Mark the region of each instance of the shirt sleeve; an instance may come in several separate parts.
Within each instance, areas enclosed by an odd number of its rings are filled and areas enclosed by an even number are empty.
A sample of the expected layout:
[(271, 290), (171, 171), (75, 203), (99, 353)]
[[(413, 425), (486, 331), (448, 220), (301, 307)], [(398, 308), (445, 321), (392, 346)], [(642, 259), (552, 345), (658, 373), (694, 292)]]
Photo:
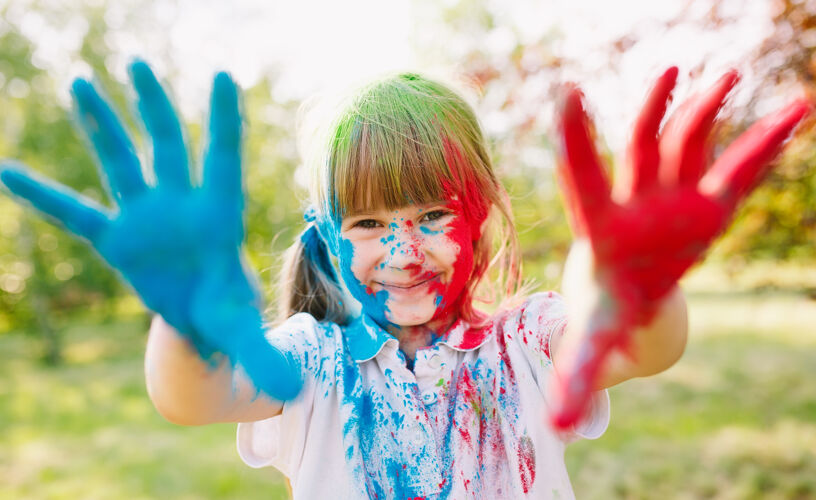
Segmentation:
[(304, 383), (301, 393), (294, 399), (284, 403), (280, 415), (260, 421), (239, 423), (237, 431), (237, 447), (239, 455), (246, 464), (254, 468), (273, 466), (289, 478), (302, 457), (308, 425), (314, 399), (315, 375), (318, 369), (317, 363), (320, 358), (318, 335), (318, 329), (323, 327), (310, 315), (303, 312), (293, 316), (279, 326), (267, 333), (267, 338), (270, 343), (292, 358), (300, 368)]
[[(544, 292), (531, 295), (511, 318), (517, 322), (517, 341), (529, 362), (542, 396), (547, 399), (551, 380), (557, 368), (553, 365), (551, 347), (559, 337), (566, 333), (567, 321), (566, 307), (562, 296), (555, 292)], [(607, 389), (593, 393), (586, 416), (571, 432), (564, 436), (565, 441), (573, 441), (579, 438), (598, 439), (605, 431), (610, 421), (610, 404)]]

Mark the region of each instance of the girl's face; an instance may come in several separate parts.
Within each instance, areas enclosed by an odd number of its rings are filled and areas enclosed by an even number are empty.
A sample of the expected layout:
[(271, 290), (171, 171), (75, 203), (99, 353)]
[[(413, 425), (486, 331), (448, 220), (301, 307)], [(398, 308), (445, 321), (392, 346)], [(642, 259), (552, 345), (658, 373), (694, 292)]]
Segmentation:
[(395, 210), (380, 209), (346, 216), (341, 224), (339, 261), (343, 278), (354, 297), (361, 302), (366, 313), (378, 320), (401, 326), (421, 325), (456, 311), (459, 305), (458, 300), (465, 288), (473, 268), (473, 232), (461, 209), (461, 204), (454, 200), (421, 205), (408, 205)]

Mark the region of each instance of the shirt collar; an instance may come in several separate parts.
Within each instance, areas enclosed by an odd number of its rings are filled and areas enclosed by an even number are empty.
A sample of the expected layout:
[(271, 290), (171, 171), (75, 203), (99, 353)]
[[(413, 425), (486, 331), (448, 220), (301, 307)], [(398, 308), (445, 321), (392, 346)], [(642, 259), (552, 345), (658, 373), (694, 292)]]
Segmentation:
[(486, 327), (480, 328), (472, 328), (468, 323), (461, 319), (459, 319), (439, 342), (457, 351), (465, 352), (474, 350), (482, 346), (489, 338), (488, 334), (490, 329)]
[(346, 330), (346, 341), (350, 354), (357, 363), (367, 361), (377, 356), (385, 344), (390, 340), (397, 342), (397, 339), (387, 332), (366, 314), (362, 314), (350, 324)]
[[(359, 363), (375, 358), (390, 341), (398, 348), (398, 340), (379, 325), (368, 315), (362, 314), (347, 327), (345, 334), (347, 345), (352, 358)], [(471, 328), (469, 324), (460, 318), (437, 342), (458, 351), (465, 352), (474, 350), (482, 346), (488, 339), (489, 328)]]

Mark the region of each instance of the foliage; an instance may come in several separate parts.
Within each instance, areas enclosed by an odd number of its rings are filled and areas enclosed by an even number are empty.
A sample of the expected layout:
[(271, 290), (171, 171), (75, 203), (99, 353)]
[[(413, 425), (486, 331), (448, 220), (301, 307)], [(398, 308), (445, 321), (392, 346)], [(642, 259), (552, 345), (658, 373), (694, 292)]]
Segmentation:
[[(470, 96), (486, 129), (497, 169), (512, 196), (526, 267), (525, 276), (551, 287), (557, 286), (570, 238), (552, 169), (554, 148), (549, 120), (562, 82), (577, 71), (577, 63), (558, 54), (559, 33), (555, 28), (531, 38), (504, 18), (495, 2), (463, 0), (441, 7), (433, 2), (417, 2), (417, 6), (444, 11), (438, 26), (423, 24), (423, 30), (451, 40), (450, 50), (438, 51), (438, 38), (423, 38), (432, 45), (416, 47), (435, 62), (449, 66), (479, 94)], [(0, 196), (0, 331), (28, 327), (49, 339), (51, 358), (58, 358), (60, 324), (79, 312), (108, 316), (130, 295), (91, 250)], [(0, 157), (17, 158), (48, 175), (99, 200), (106, 200), (93, 159), (74, 130), (64, 97), (68, 82), (41, 68), (33, 42), (24, 35), (19, 17), (9, 16), (0, 26)], [(278, 256), (302, 228), (303, 190), (293, 175), (299, 164), (295, 143), (295, 127), (298, 102), (280, 102), (273, 97), (278, 71), (265, 67), (263, 80), (245, 91), (244, 101), (247, 120), (248, 251), (273, 301)], [(814, 129), (805, 129), (763, 187), (750, 199), (733, 227), (714, 250), (733, 265), (753, 257), (814, 260), (816, 252), (816, 173), (812, 167), (814, 156)], [(108, 43), (122, 31), (154, 28), (149, 43), (169, 53), (172, 41), (166, 32), (173, 19), (157, 19), (139, 2), (105, 3), (85, 2), (71, 10), (52, 1), (15, 0), (0, 8), (1, 13), (15, 7), (54, 18), (79, 18), (85, 31), (72, 57), (90, 67), (136, 136), (136, 143), (144, 145), (138, 121), (130, 111), (128, 85), (118, 76), (126, 58)], [(792, 86), (813, 87), (814, 8), (808, 2), (780, 1), (771, 21), (775, 27), (754, 59), (757, 74), (766, 85), (756, 90), (752, 110), (778, 91), (789, 96)], [(668, 22), (667, 30), (683, 22), (714, 30), (731, 21), (717, 0), (696, 1), (711, 7), (702, 17), (686, 16)], [(637, 44), (637, 34), (630, 34), (608, 47), (608, 65), (615, 67), (623, 53)], [(719, 132), (724, 144), (756, 117), (745, 113)], [(202, 150), (199, 119), (187, 126), (196, 151)], [(169, 56), (163, 71), (170, 83), (179, 70)], [(496, 46), (481, 41), (504, 39)]]
[[(0, 201), (0, 287), (0, 325), (6, 328), (34, 326), (49, 335), (67, 312), (92, 309), (107, 310), (110, 303), (107, 299), (121, 294), (121, 287), (115, 278), (86, 247), (42, 220), (18, 208), (4, 196)], [(12, 26), (0, 36), (0, 72), (7, 81), (0, 94), (0, 107), (3, 111), (4, 132), (0, 138), (1, 155), (18, 159), (98, 200), (103, 199), (102, 192), (91, 158), (74, 133), (69, 114), (58, 105), (51, 78), (32, 63), (32, 44)], [(52, 362), (59, 357), (53, 344), (48, 350)], [(94, 38), (86, 38), (86, 45), (96, 45)]]

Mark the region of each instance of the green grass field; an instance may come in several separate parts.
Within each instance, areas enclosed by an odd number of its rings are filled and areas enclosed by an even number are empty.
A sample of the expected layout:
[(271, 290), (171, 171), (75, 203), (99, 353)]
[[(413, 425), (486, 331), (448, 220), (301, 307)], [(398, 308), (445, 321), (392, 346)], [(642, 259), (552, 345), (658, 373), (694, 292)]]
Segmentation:
[[(804, 294), (778, 290), (760, 294), (744, 292), (737, 287), (715, 287), (724, 280), (708, 274), (688, 280), (692, 332), (687, 352), (677, 366), (653, 378), (630, 381), (612, 389), (612, 424), (600, 440), (575, 443), (568, 448), (567, 459), (577, 498), (799, 499), (816, 498), (816, 302)], [(271, 469), (253, 470), (242, 464), (235, 449), (235, 425), (220, 425), (190, 428), (168, 424), (156, 414), (145, 393), (142, 370), (145, 325), (143, 316), (104, 325), (77, 324), (65, 332), (66, 364), (52, 369), (37, 363), (37, 344), (20, 334), (0, 334), (0, 498), (4, 499), (287, 498), (281, 476)]]

